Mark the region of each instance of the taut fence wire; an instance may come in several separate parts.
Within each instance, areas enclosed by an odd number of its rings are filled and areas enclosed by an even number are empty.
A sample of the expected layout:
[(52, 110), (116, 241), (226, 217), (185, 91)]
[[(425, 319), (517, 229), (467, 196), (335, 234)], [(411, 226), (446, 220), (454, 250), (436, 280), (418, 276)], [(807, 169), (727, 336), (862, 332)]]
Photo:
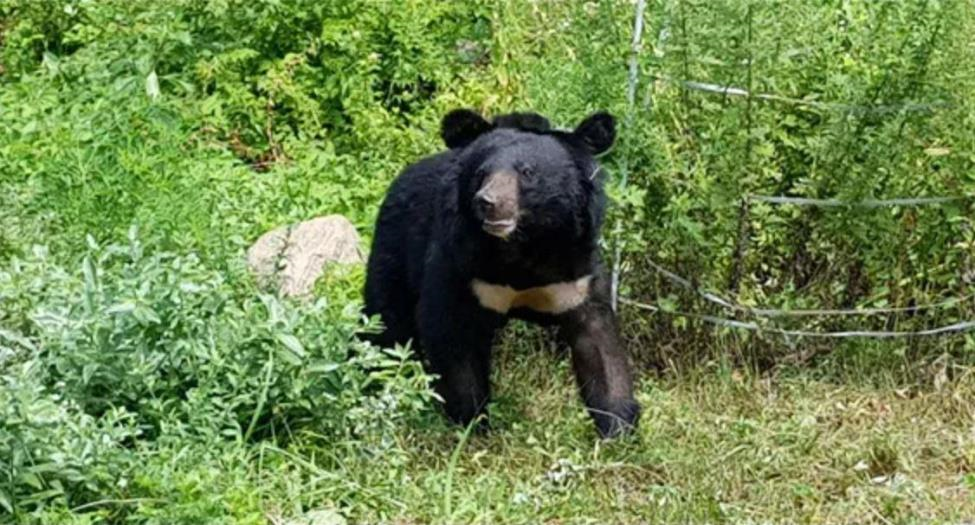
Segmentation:
[(947, 101), (928, 103), (883, 104), (868, 105), (824, 102), (808, 98), (798, 98), (769, 93), (755, 93), (745, 88), (700, 81), (680, 79), (664, 76), (653, 76), (652, 79), (658, 82), (677, 85), (682, 89), (707, 93), (724, 96), (732, 96), (749, 98), (772, 102), (777, 102), (823, 110), (855, 113), (859, 114), (868, 113), (882, 114), (887, 113), (912, 112), (930, 112), (951, 107), (951, 103)]
[(783, 336), (813, 338), (871, 338), (880, 339), (903, 338), (948, 335), (955, 335), (975, 330), (975, 321), (964, 321), (935, 328), (916, 331), (882, 331), (860, 330), (825, 332), (806, 330), (792, 330), (762, 326), (754, 322), (742, 321), (703, 314), (664, 309), (658, 306), (629, 299), (624, 297), (620, 302), (645, 310), (675, 316), (696, 319), (720, 326)]

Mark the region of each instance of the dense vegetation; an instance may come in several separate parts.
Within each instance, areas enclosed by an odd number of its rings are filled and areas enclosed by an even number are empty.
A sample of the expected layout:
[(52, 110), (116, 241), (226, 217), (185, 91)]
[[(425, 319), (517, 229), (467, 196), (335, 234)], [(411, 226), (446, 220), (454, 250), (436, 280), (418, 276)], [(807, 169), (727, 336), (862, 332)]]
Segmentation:
[[(784, 329), (913, 331), (975, 319), (971, 298), (925, 311), (878, 315), (757, 319), (702, 300), (652, 268), (653, 261), (742, 304), (785, 309), (906, 307), (969, 297), (975, 278), (975, 6), (965, 0), (793, 2), (783, 0), (649, 1), (633, 79), (629, 74), (635, 2), (438, 1), (4, 0), (0, 13), (0, 523), (281, 523), (315, 509), (331, 509), (355, 522), (514, 522), (697, 521), (910, 522), (975, 518), (974, 336), (826, 340), (720, 328), (684, 313), (717, 315)], [(362, 268), (332, 268), (310, 303), (281, 300), (257, 289), (241, 263), (247, 244), (271, 227), (327, 213), (346, 214), (367, 239), (383, 192), (401, 166), (441, 147), (436, 132), (441, 114), (459, 105), (494, 112), (531, 108), (568, 127), (592, 109), (607, 108), (621, 118), (621, 142), (603, 160), (611, 175), (614, 203), (605, 233), (607, 253), (622, 252), (622, 296), (659, 307), (655, 314), (623, 304), (623, 330), (644, 373), (639, 396), (648, 410), (638, 436), (599, 444), (575, 396), (567, 366), (536, 329), (514, 324), (502, 343), (493, 433), (472, 437), (446, 426), (431, 406), (428, 379), (404, 349), (373, 349), (352, 337), (371, 323), (359, 314)], [(929, 206), (804, 206), (771, 204), (749, 194), (857, 201), (946, 195), (958, 199)]]

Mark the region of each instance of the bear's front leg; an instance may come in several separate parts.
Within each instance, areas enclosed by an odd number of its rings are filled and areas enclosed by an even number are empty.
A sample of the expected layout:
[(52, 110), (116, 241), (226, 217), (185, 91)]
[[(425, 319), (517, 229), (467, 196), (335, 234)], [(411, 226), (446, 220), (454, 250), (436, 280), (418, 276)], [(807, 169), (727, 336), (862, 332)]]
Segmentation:
[(495, 332), (503, 322), (503, 318), (477, 304), (468, 288), (462, 283), (448, 279), (443, 275), (434, 275), (425, 286), (421, 297), (418, 314), (420, 336), (425, 355), (433, 372), (439, 376), (435, 384), (435, 389), (445, 402), (445, 411), (449, 419), (458, 424), (467, 425), (485, 411), (490, 395), (490, 384), (491, 346)]
[(609, 302), (608, 286), (605, 286), (605, 277), (597, 274), (592, 294), (586, 302), (561, 316), (560, 333), (572, 350), (572, 363), (582, 397), (602, 437), (612, 437), (636, 427), (640, 414), (640, 407), (633, 395), (633, 382), (630, 365), (619, 339), (615, 317)]

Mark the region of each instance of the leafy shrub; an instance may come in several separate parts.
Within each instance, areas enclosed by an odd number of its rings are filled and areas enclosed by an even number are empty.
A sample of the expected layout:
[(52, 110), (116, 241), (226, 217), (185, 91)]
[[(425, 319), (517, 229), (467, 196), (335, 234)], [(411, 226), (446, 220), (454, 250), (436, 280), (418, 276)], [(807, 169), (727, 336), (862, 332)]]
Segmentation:
[(98, 417), (87, 414), (71, 399), (59, 394), (43, 382), (42, 363), (35, 359), (28, 359), (24, 362), (0, 364), (3, 373), (0, 385), (0, 456), (3, 466), (0, 472), (0, 515), (42, 506), (50, 500), (65, 498), (78, 502), (100, 497), (112, 488), (119, 473), (130, 467), (135, 455), (127, 447), (140, 433), (134, 417), (123, 408), (111, 408)]
[[(309, 429), (329, 439), (354, 438), (368, 444), (429, 404), (430, 395), (422, 368), (403, 351), (378, 349), (357, 341), (354, 334), (364, 326), (355, 301), (332, 304), (327, 295), (308, 304), (294, 303), (256, 292), (226, 274), (207, 269), (195, 256), (145, 252), (133, 231), (128, 244), (99, 247), (93, 242), (78, 271), (50, 267), (42, 250), (0, 272), (0, 312), (0, 375), (6, 383), (0, 398), (5, 416), (0, 424), (0, 457), (11, 458), (4, 497), (5, 507), (27, 509), (49, 498), (65, 498), (73, 504), (111, 488), (112, 479), (130, 465), (133, 439), (151, 448), (154, 441), (178, 438), (191, 442), (248, 441), (274, 438), (285, 443), (288, 436)], [(348, 294), (336, 289), (336, 298)]]

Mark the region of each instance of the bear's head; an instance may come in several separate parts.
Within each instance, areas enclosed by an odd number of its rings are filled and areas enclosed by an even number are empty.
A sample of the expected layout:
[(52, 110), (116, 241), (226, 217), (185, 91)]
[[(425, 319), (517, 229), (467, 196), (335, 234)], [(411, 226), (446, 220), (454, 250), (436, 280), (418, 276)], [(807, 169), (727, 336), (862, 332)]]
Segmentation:
[(608, 113), (598, 112), (588, 116), (572, 131), (552, 130), (544, 117), (533, 113), (508, 114), (490, 122), (471, 110), (454, 110), (443, 119), (442, 136), (449, 147), (458, 152), (458, 205), (463, 215), (487, 235), (506, 240), (528, 241), (552, 238), (595, 236), (602, 218), (604, 200), (598, 166), (593, 157), (607, 151), (615, 141), (615, 120)]

